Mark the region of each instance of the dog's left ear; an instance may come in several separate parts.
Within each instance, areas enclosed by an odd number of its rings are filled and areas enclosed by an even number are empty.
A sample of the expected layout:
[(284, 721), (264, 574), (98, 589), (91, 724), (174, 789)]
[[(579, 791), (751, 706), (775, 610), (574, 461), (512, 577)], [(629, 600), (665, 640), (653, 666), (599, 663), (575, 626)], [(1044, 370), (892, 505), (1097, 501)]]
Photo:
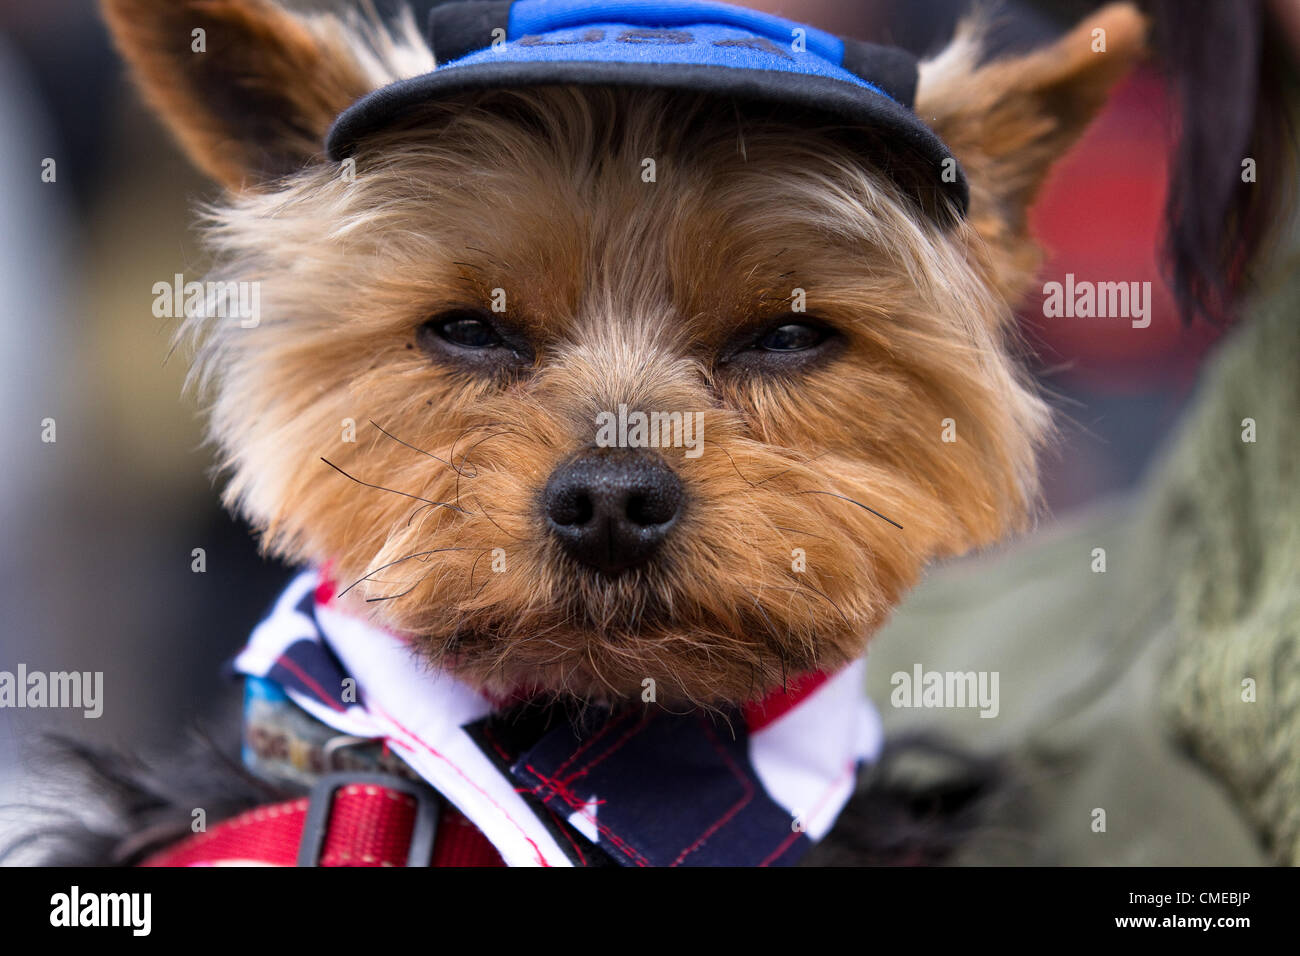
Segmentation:
[(997, 286), (1011, 300), (1024, 294), (1038, 264), (1038, 252), (1028, 235), (1027, 214), (1050, 168), (1080, 136), (1105, 101), (1111, 89), (1145, 53), (1146, 22), (1131, 3), (1115, 3), (1100, 10), (1051, 45), (1029, 54), (980, 64), (982, 48), (980, 24), (964, 23), (953, 43), (937, 57), (921, 64), (916, 111), (948, 145), (964, 168), (971, 187), (970, 220), (984, 242)]
[(371, 89), (338, 19), (296, 17), (268, 0), (101, 0), (104, 16), (118, 48), (129, 63), (138, 85), (193, 161), (203, 171), (229, 189), (239, 190), (296, 170), (322, 151), (322, 141), (335, 116)]

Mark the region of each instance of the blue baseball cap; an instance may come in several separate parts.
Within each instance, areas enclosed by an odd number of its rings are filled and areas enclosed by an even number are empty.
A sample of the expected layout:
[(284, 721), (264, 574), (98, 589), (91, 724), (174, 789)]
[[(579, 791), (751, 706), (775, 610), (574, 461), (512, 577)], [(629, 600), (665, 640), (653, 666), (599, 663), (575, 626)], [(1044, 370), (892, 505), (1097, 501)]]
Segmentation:
[(840, 37), (771, 14), (707, 0), (460, 0), (435, 6), (430, 15), (429, 41), (438, 65), (434, 71), (386, 86), (360, 99), (337, 118), (327, 136), (326, 152), (336, 162), (353, 154), (368, 136), (411, 119), (427, 104), (471, 91), (567, 84), (634, 87), (698, 92), (776, 107), (790, 119), (833, 120), (867, 136), (872, 162), (898, 183), (923, 209), (940, 218), (965, 214), (970, 196), (964, 174), (945, 144), (912, 111), (917, 79), (917, 59), (905, 51)]

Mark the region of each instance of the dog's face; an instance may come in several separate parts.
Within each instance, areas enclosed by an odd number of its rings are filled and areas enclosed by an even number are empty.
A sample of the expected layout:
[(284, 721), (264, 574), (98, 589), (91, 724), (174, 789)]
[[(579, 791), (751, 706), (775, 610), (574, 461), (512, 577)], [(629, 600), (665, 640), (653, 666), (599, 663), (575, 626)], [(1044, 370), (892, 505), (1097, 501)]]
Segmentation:
[[(1141, 26), (1127, 9), (1109, 12), (1110, 60), (1088, 51), (1089, 25), (1043, 56), (976, 70), (971, 49), (956, 49), (923, 69), (918, 109), (957, 150), (972, 179), (972, 217), (957, 225), (936, 223), (830, 130), (743, 116), (731, 105), (679, 94), (564, 88), (482, 94), (367, 141), (352, 173), (315, 154), (329, 120), (366, 90), (433, 66), (417, 38), (364, 41), (334, 20), (300, 21), (258, 1), (109, 0), (109, 21), (152, 95), (197, 160), (230, 190), (209, 216), (219, 279), (258, 284), (260, 321), (194, 319), (199, 375), (212, 387), (212, 429), (231, 477), (226, 497), (262, 531), (267, 548), (293, 561), (329, 563), (346, 599), (417, 642), (437, 663), (494, 692), (528, 688), (599, 700), (638, 695), (651, 679), (659, 699), (711, 703), (752, 699), (801, 671), (836, 668), (855, 657), (929, 560), (991, 542), (1022, 521), (1034, 498), (1034, 455), (1048, 424), (1044, 407), (1016, 370), (1008, 344), (1011, 304), (1035, 266), (1023, 212), (1046, 168), (1082, 126), (1136, 47)], [(210, 59), (197, 67), (186, 50), (192, 22), (206, 26)]]

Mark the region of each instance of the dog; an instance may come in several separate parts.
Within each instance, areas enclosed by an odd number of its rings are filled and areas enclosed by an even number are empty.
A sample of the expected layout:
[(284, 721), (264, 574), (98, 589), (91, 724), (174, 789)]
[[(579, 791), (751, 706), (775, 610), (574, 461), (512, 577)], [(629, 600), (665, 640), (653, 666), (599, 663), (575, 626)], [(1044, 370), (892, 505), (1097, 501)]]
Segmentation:
[[(299, 795), (338, 763), (326, 737), (382, 741), (391, 779), (430, 784), (457, 825), (484, 842), (458, 862), (655, 864), (932, 861), (943, 854), (876, 853), (902, 818), (867, 812), (854, 775), (878, 773), (888, 752), (860, 696), (865, 647), (930, 562), (989, 545), (1026, 525), (1037, 504), (1035, 458), (1051, 433), (1049, 410), (1021, 366), (1013, 311), (1040, 263), (1026, 215), (1044, 179), (1142, 51), (1144, 21), (1129, 4), (1108, 6), (1043, 50), (986, 62), (979, 26), (966, 24), (945, 50), (926, 62), (722, 4), (665, 4), (629, 5), (612, 26), (597, 5), (545, 0), (437, 6), (429, 41), (412, 19), (294, 13), (267, 0), (102, 0), (107, 23), (142, 92), (195, 164), (223, 188), (202, 218), (215, 265), (182, 327), (226, 481), (224, 502), (254, 527), (265, 552), (309, 569), (259, 630), (237, 664), (252, 686), (249, 714), (273, 714), (252, 761)], [(150, 838), (114, 837), (114, 861), (177, 864), (213, 859), (213, 838), (134, 824)], [(295, 767), (285, 720), (325, 728)], [(256, 289), (257, 316), (218, 309), (243, 288)], [(395, 790), (421, 831), (421, 799)], [(258, 857), (247, 845), (221, 859)]]

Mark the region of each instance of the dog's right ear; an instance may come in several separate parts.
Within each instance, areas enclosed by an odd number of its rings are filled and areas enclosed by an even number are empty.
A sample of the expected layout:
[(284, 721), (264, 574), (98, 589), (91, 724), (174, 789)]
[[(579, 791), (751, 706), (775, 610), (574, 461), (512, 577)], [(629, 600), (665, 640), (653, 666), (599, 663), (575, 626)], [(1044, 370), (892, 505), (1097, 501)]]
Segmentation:
[(322, 141), (334, 117), (371, 89), (338, 19), (296, 17), (267, 0), (101, 0), (105, 20), (146, 99), (165, 121), (194, 164), (229, 190), (241, 190), (294, 171), (322, 153)]
[(967, 174), (971, 190), (969, 218), (991, 258), (992, 278), (1006, 296), (1015, 300), (1026, 290), (1037, 266), (1038, 250), (1029, 233), (1028, 212), (1050, 169), (1076, 141), (1105, 102), (1111, 89), (1145, 53), (1146, 22), (1132, 3), (1113, 3), (1099, 10), (1049, 46), (1027, 54), (983, 63), (983, 30), (988, 24), (978, 19), (966, 22), (949, 48), (934, 59), (922, 64), (916, 109), (954, 152)]

